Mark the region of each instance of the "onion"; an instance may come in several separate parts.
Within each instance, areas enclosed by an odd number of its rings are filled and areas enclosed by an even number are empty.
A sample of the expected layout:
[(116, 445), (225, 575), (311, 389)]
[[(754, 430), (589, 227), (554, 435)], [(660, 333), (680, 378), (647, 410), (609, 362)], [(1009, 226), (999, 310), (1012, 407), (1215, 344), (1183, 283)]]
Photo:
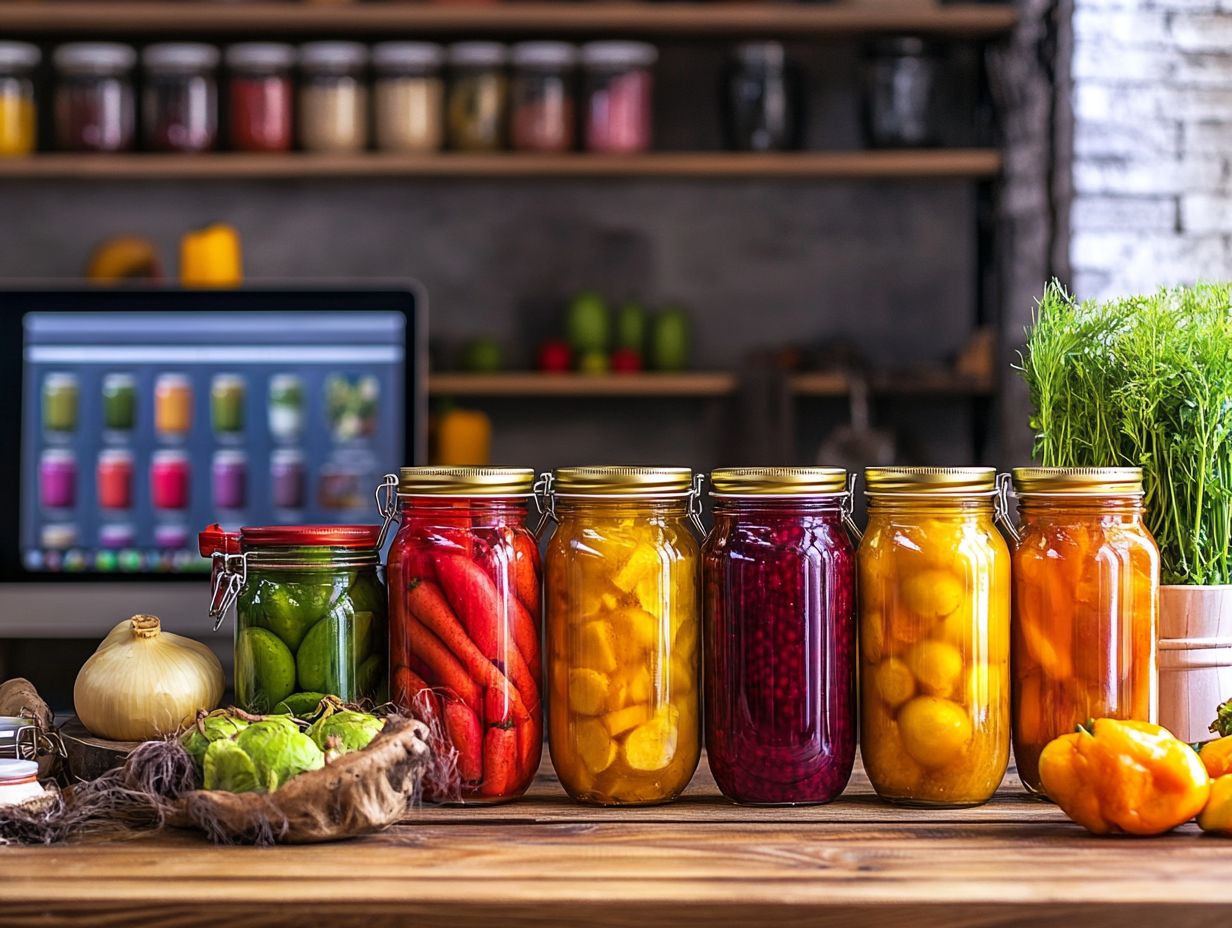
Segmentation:
[(137, 615), (116, 625), (81, 669), (74, 685), (74, 706), (78, 718), (94, 736), (119, 741), (140, 741), (174, 733), (195, 716), (198, 709), (213, 710), (222, 698), (225, 680), (220, 662), (209, 648), (196, 640), (161, 631), (159, 618), (149, 615)]

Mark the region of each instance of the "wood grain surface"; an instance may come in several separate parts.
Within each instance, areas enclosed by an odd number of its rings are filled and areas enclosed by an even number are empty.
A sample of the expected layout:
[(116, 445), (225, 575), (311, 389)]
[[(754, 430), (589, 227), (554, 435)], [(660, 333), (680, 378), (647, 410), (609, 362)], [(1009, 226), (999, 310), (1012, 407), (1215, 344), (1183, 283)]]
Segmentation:
[(194, 834), (180, 832), (38, 849), (0, 848), (0, 926), (223, 926), (227, 928), (345, 926), (585, 926), (616, 928), (624, 926), (875, 925), (890, 928), (1017, 926), (1069, 923), (1086, 928), (1122, 928), (1170, 920), (1169, 928), (1227, 925), (1232, 842), (1200, 835), (1192, 825), (1157, 840), (1091, 838), (1053, 807), (1025, 796), (1013, 775), (993, 802), (970, 810), (905, 810), (879, 802), (859, 771), (844, 796), (828, 806), (801, 808), (741, 808), (721, 800), (704, 766), (682, 800), (666, 806), (619, 810), (577, 806), (564, 796), (546, 764), (526, 800), (487, 808), (423, 809), (383, 835), (340, 844), (264, 849), (210, 847)]

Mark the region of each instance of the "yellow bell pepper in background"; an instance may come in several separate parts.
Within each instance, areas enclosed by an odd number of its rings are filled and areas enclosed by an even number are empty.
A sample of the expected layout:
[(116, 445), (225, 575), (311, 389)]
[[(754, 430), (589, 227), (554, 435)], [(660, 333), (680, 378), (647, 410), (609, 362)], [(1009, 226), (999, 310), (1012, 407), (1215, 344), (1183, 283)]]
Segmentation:
[(433, 464), (453, 466), (474, 466), (489, 464), (490, 458), (492, 424), (489, 416), (479, 411), (454, 408), (440, 414), (436, 422)]
[(1149, 723), (1101, 718), (1050, 742), (1041, 753), (1039, 764), (1041, 781), (1046, 792), (1072, 820), (1096, 834), (1121, 833), (1152, 835), (1164, 833), (1187, 821), (1203, 810), (1211, 789), (1206, 769), (1191, 746), (1175, 738), (1164, 728)]
[(233, 227), (219, 222), (187, 233), (181, 239), (181, 284), (186, 287), (210, 287), (227, 288), (239, 286), (243, 281), (241, 249), (238, 233)]
[(1198, 749), (1198, 754), (1208, 774), (1213, 780), (1232, 773), (1232, 736), (1221, 738), (1201, 744)]

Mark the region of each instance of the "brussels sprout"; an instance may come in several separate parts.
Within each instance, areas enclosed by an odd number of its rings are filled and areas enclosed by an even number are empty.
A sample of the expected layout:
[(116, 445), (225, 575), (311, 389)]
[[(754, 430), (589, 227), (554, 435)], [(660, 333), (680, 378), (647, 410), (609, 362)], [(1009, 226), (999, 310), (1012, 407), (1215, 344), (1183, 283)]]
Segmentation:
[(248, 627), (240, 630), (236, 640), (235, 673), (236, 696), (243, 707), (250, 711), (265, 712), (291, 694), (295, 690), (296, 670), (295, 658), (285, 644), (272, 631), (257, 627)]
[(318, 769), (324, 765), (324, 756), (312, 739), (300, 732), (297, 725), (288, 717), (273, 717), (252, 724), (236, 738), (236, 743), (251, 759), (256, 771), (256, 779), (259, 787), (271, 792), (293, 777), (308, 770)]
[(180, 736), (180, 742), (192, 758), (199, 777), (203, 774), (203, 758), (211, 743), (225, 739), (232, 739), (247, 727), (249, 723), (243, 719), (233, 717), (226, 715), (211, 715), (203, 718), (199, 727), (196, 723)]
[(255, 791), (258, 787), (256, 768), (251, 758), (237, 743), (227, 738), (211, 742), (204, 754), (203, 763), (203, 787), (208, 790), (221, 790), (236, 793)]
[[(339, 755), (362, 749), (368, 745), (384, 725), (384, 721), (367, 713), (345, 710), (322, 717), (310, 727), (308, 734), (322, 751), (332, 750)], [(330, 738), (334, 739), (331, 746)]]

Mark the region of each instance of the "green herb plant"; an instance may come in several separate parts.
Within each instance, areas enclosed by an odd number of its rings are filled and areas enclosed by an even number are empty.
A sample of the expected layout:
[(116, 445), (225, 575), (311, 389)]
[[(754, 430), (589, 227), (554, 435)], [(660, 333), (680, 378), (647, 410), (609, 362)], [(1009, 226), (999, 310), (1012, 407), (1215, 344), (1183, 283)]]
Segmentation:
[(1155, 294), (1102, 301), (1077, 301), (1054, 280), (1040, 300), (1019, 368), (1030, 390), (1035, 455), (1045, 467), (1141, 466), (1144, 472), (1146, 521), (1161, 550), (1163, 583), (1212, 586), (1232, 582), (1232, 285), (1210, 284), (1160, 290)]

